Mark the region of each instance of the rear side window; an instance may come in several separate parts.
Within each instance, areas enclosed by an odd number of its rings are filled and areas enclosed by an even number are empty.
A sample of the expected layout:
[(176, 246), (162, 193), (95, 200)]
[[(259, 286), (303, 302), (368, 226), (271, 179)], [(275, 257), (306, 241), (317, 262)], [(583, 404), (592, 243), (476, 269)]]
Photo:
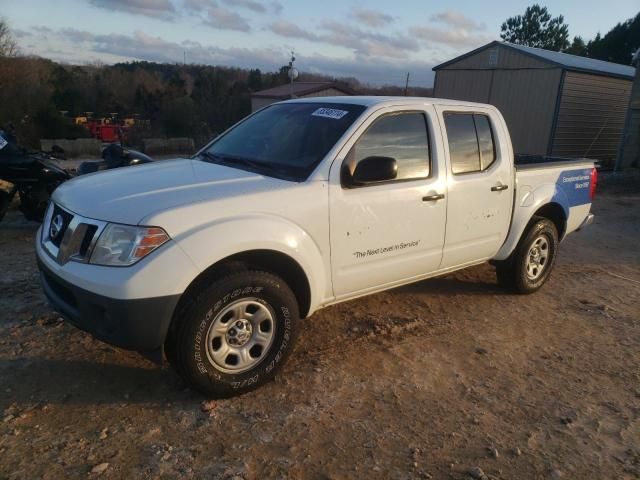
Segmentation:
[(475, 123), (479, 146), (482, 170), (486, 170), (495, 160), (495, 148), (493, 136), (488, 116), (475, 114), (473, 115)]
[(384, 156), (396, 159), (398, 169), (397, 180), (417, 179), (429, 177), (430, 171), (430, 156), (428, 132), (425, 114), (418, 112), (406, 112), (386, 115), (376, 120), (355, 144), (352, 151), (355, 165), (365, 158), (372, 156)]
[(494, 162), (496, 157), (494, 139), (488, 117), (484, 115), (473, 114), (445, 113), (444, 117), (448, 140), (452, 170), (454, 174), (478, 172), (485, 170)]

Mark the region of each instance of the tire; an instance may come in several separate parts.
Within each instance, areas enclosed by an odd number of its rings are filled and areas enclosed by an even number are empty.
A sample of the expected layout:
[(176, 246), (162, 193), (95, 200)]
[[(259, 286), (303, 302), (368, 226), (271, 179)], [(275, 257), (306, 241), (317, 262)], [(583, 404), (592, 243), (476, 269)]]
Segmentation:
[(50, 193), (42, 186), (38, 186), (27, 190), (19, 190), (20, 202), (20, 209), (27, 220), (31, 221), (42, 222), (47, 208), (50, 197)]
[(254, 389), (270, 381), (292, 351), (295, 339), (299, 310), (296, 298), (291, 290), (281, 278), (267, 272), (246, 270), (228, 274), (186, 299), (175, 320), (179, 322), (168, 340), (167, 357), (185, 382), (209, 397), (224, 398), (241, 394)]
[(557, 230), (553, 222), (545, 218), (535, 216), (511, 256), (507, 260), (496, 262), (496, 272), (498, 283), (509, 290), (522, 294), (530, 294), (540, 289), (548, 279), (555, 263), (559, 243)]

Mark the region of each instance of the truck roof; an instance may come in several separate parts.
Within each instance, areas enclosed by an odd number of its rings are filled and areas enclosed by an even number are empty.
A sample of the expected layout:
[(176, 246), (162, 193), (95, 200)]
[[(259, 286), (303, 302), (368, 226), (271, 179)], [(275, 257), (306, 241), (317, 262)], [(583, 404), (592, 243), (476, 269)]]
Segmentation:
[(327, 97), (307, 97), (283, 101), (277, 103), (322, 103), (343, 104), (360, 105), (368, 107), (379, 105), (423, 105), (427, 104), (434, 105), (449, 105), (472, 106), (488, 106), (484, 104), (466, 101), (429, 97), (382, 96), (329, 96)]

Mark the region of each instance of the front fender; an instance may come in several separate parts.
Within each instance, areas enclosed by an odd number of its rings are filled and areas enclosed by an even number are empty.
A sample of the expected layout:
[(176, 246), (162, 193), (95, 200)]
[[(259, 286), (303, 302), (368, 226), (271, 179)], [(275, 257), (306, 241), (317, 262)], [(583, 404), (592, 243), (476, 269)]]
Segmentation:
[(504, 260), (508, 258), (514, 250), (523, 234), (525, 229), (536, 212), (542, 207), (550, 203), (555, 203), (561, 206), (565, 216), (565, 220), (569, 215), (569, 204), (565, 192), (554, 184), (545, 184), (533, 190), (527, 187), (520, 190), (517, 195), (510, 230), (506, 240), (494, 258), (494, 260)]
[(300, 226), (279, 216), (264, 214), (252, 214), (217, 220), (181, 234), (174, 239), (192, 260), (201, 272), (218, 262), (233, 255), (254, 250), (272, 250), (287, 255), (298, 263), (304, 272), (309, 282), (311, 298), (309, 315), (317, 309), (327, 295), (327, 278), (321, 250), (312, 237)]

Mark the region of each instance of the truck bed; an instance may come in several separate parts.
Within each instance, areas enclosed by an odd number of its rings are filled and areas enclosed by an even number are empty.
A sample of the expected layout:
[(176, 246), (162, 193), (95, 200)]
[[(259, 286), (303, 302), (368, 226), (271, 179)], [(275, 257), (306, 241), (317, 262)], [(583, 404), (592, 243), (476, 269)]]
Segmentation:
[(597, 165), (597, 161), (593, 159), (583, 158), (577, 158), (557, 156), (522, 154), (516, 154), (515, 156), (514, 163), (517, 170), (544, 168), (552, 168), (568, 166), (569, 167), (576, 167), (582, 164)]

